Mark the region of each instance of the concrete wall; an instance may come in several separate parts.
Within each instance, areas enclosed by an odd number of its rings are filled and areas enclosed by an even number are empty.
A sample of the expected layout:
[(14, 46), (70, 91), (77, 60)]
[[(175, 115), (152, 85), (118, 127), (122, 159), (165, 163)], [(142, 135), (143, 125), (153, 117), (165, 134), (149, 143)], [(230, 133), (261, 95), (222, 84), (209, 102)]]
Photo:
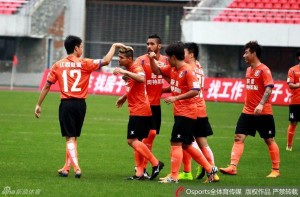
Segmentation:
[[(14, 73), (13, 78), (13, 86), (19, 86), (34, 87), (38, 87), (42, 78), (43, 74), (44, 73)], [(0, 85), (9, 86), (10, 86), (12, 77), (12, 73), (11, 72), (8, 72), (4, 73), (0, 73)]]
[(86, 5), (86, 1), (84, 0), (76, 0), (76, 3), (74, 3), (74, 0), (67, 0), (67, 4), (65, 17), (66, 21), (65, 26), (65, 36), (70, 34), (78, 36), (84, 39), (85, 33), (85, 20), (86, 12), (85, 14)]
[(15, 15), (0, 15), (0, 36), (28, 36), (30, 31), (30, 22), (29, 17), (25, 16)]
[(192, 41), (201, 44), (207, 44), (230, 45), (243, 45), (247, 42), (251, 40), (256, 40), (264, 46), (271, 46), (294, 47), (300, 47), (300, 41), (299, 37), (300, 27), (299, 25), (289, 24), (271, 24), (248, 23), (220, 22), (198, 21), (190, 21), (182, 20), (182, 39), (184, 42), (188, 42)]
[[(66, 54), (63, 44), (64, 37), (70, 34), (79, 36), (84, 39), (85, 29), (85, 0), (76, 0), (76, 4), (74, 1), (57, 0), (53, 1), (45, 0), (43, 1), (38, 1), (39, 5), (34, 8), (32, 15), (28, 16), (18, 15), (0, 15), (0, 36), (9, 36), (18, 37), (18, 42), (16, 52), (19, 62), (14, 75), (14, 85), (21, 86), (31, 86), (38, 87), (44, 71), (47, 66), (64, 57)], [(11, 81), (11, 73), (9, 69), (0, 74), (0, 85), (10, 85)]]

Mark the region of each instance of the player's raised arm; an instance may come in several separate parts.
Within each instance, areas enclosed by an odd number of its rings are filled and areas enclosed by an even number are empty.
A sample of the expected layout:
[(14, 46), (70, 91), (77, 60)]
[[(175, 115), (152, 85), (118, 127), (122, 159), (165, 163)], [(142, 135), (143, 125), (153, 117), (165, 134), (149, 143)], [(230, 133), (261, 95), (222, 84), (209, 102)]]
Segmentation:
[(153, 73), (157, 75), (161, 75), (162, 74), (159, 68), (159, 64), (157, 60), (156, 59), (156, 54), (154, 52), (150, 52), (148, 56), (150, 60), (150, 62), (151, 68)]
[(120, 43), (114, 43), (111, 47), (107, 54), (105, 56), (102, 60), (101, 62), (101, 66), (105, 66), (109, 64), (111, 61), (113, 56), (114, 56), (116, 49), (117, 48), (122, 48), (120, 47), (126, 48), (126, 46), (124, 44)]
[(113, 71), (113, 74), (117, 75), (118, 74), (125, 75), (123, 76), (129, 77), (140, 83), (145, 82), (145, 77), (144, 73), (143, 75), (138, 73), (134, 73), (123, 69), (118, 67)]

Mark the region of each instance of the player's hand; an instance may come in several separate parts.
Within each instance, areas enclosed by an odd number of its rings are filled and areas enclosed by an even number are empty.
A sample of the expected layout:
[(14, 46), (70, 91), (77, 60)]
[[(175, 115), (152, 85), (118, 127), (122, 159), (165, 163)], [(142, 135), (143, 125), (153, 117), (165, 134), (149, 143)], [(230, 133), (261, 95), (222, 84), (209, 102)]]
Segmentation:
[(164, 99), (164, 101), (165, 103), (169, 104), (174, 103), (177, 99), (177, 97), (175, 96), (171, 96)]
[(123, 78), (122, 79), (126, 82), (129, 80), (129, 77), (125, 75), (121, 77)]
[(156, 61), (156, 62), (159, 68), (160, 67), (161, 67), (165, 66), (165, 63), (158, 61)]
[(260, 104), (255, 108), (254, 113), (254, 115), (258, 115), (261, 114), (263, 107), (263, 106), (264, 105)]
[(116, 103), (116, 107), (118, 108), (122, 107), (122, 106), (126, 100), (126, 97), (123, 97), (123, 96), (119, 98)]
[(129, 46), (125, 46), (126, 50), (130, 50), (134, 51), (133, 47)]
[(40, 118), (41, 112), (41, 107), (38, 105), (36, 105), (35, 110), (35, 116), (36, 118)]
[(158, 58), (156, 56), (156, 53), (154, 52), (149, 52), (148, 55), (148, 57), (152, 59), (152, 58), (154, 59)]
[(123, 103), (118, 100), (116, 103), (116, 107), (118, 108), (122, 107)]
[(120, 74), (124, 74), (125, 75), (126, 74), (125, 70), (119, 67), (116, 67), (113, 72), (114, 75)]
[(115, 46), (117, 48), (123, 48), (121, 47), (126, 48), (126, 44), (125, 46), (123, 43), (114, 43), (113, 46)]

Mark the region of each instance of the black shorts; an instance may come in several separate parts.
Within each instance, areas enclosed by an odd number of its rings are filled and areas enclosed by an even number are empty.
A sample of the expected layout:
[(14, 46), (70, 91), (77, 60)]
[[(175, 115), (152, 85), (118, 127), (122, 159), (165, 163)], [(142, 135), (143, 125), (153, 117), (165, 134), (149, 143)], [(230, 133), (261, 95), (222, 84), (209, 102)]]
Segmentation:
[(152, 118), (151, 129), (156, 130), (156, 134), (159, 134), (161, 125), (161, 106), (151, 106), (152, 116)]
[(210, 124), (208, 120), (208, 117), (198, 117), (196, 121), (196, 125), (194, 130), (193, 128), (193, 134), (195, 138), (200, 137), (206, 137), (214, 134), (213, 133), (213, 132)]
[(141, 140), (148, 137), (149, 131), (150, 129), (152, 116), (129, 116), (129, 119), (127, 131), (127, 139), (133, 139), (138, 138), (138, 140)]
[(254, 137), (256, 133), (257, 130), (261, 138), (266, 138), (264, 139), (276, 137), (275, 136), (275, 132), (276, 133), (274, 120), (273, 115), (259, 115), (259, 116), (242, 113), (239, 118), (237, 124), (235, 133), (237, 134), (241, 134), (250, 135)]
[(174, 116), (174, 124), (171, 136), (171, 142), (181, 142), (184, 144), (190, 145), (194, 140), (193, 133), (193, 129), (195, 129), (196, 119), (193, 119), (181, 116)]
[(296, 105), (289, 105), (289, 121), (294, 122), (300, 122), (300, 105), (294, 104)]
[(84, 99), (62, 99), (60, 103), (59, 110), (59, 120), (61, 129), (61, 133), (63, 137), (79, 137), (80, 135), (86, 112), (86, 103)]

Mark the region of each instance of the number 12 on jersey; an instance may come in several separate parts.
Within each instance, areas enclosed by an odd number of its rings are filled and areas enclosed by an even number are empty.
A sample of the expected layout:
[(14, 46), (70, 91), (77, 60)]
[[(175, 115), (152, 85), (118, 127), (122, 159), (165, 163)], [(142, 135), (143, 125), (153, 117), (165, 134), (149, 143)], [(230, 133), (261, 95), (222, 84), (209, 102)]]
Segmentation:
[[(71, 87), (71, 92), (80, 92), (81, 90), (81, 88), (77, 87), (78, 84), (80, 80), (81, 76), (81, 70), (63, 70), (63, 71), (62, 75), (63, 79), (64, 92), (69, 92), (68, 83), (68, 77), (70, 77), (74, 79), (75, 80)], [(69, 75), (68, 73), (69, 71)]]

